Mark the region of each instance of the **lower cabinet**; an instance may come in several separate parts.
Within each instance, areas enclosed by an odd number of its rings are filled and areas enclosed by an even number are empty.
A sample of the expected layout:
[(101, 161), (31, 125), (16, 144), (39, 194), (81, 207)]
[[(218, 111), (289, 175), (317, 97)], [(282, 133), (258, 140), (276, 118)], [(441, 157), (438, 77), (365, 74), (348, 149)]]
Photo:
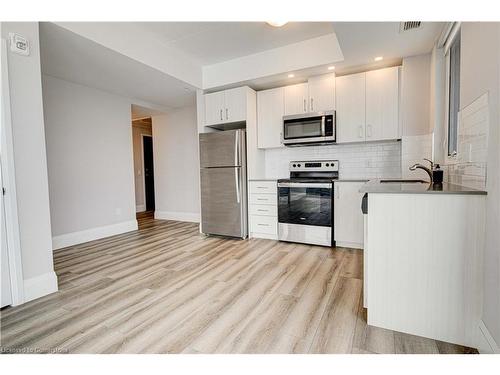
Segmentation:
[(260, 180), (262, 181), (249, 181), (249, 195), (248, 199), (249, 205), (249, 227), (250, 237), (257, 238), (278, 239), (277, 232), (277, 181)]
[(340, 181), (334, 183), (334, 238), (337, 246), (362, 249), (364, 246), (364, 220), (361, 208), (361, 203), (363, 194), (358, 192), (365, 182), (363, 181)]

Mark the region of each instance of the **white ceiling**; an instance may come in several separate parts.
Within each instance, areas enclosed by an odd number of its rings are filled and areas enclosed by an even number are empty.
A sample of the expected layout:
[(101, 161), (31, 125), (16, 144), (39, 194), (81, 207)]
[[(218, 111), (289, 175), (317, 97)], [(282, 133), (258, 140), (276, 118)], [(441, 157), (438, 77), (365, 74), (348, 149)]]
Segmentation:
[[(372, 68), (399, 64), (403, 57), (430, 52), (444, 24), (424, 22), (421, 29), (399, 34), (399, 22), (292, 22), (280, 28), (274, 28), (263, 22), (137, 22), (120, 24), (123, 33), (142, 33), (156, 41), (174, 48), (196, 61), (201, 70), (203, 65), (214, 67), (219, 63), (328, 34), (335, 33), (345, 61), (334, 63), (338, 75)], [(51, 23), (40, 23), (41, 60), (43, 73), (131, 98), (133, 103), (163, 111), (193, 104), (195, 100), (195, 88), (176, 78)], [(303, 81), (312, 75), (327, 73), (328, 64), (295, 71), (293, 80), (286, 77), (290, 71), (242, 82), (229, 82), (232, 86), (246, 84), (257, 89), (261, 89)], [(377, 63), (373, 62), (374, 56), (384, 56), (384, 61)], [(107, 23), (106, 27), (113, 28), (117, 24)]]
[(131, 99), (138, 104), (147, 103), (165, 110), (195, 104), (195, 88), (177, 79), (130, 58), (118, 53), (51, 23), (40, 23), (41, 64), (43, 73), (49, 75), (109, 92)]
[[(404, 57), (428, 53), (432, 50), (433, 46), (443, 27), (444, 23), (423, 22), (421, 29), (412, 30), (402, 33), (399, 32), (400, 22), (334, 22), (333, 24), (344, 58), (344, 62), (335, 64), (337, 72), (348, 71), (361, 67), (381, 66), (392, 61), (399, 60)], [(383, 56), (384, 62), (376, 64), (373, 59), (378, 56)]]
[(264, 22), (140, 22), (133, 25), (150, 31), (160, 42), (179, 49), (202, 65), (209, 65), (264, 51), (328, 34), (333, 32), (332, 22), (291, 22), (279, 28), (273, 27)]

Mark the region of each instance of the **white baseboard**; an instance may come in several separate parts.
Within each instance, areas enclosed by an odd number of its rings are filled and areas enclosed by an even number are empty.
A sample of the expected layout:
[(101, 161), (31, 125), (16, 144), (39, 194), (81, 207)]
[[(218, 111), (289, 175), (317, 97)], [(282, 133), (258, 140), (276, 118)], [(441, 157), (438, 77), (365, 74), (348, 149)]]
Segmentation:
[(46, 273), (36, 277), (24, 280), (24, 299), (23, 303), (39, 298), (44, 296), (58, 291), (57, 277), (54, 271)]
[(336, 241), (336, 243), (335, 243), (337, 247), (353, 248), (356, 249), (364, 249), (364, 245), (361, 243), (348, 242)]
[(99, 227), (89, 229), (77, 232), (70, 233), (53, 237), (52, 240), (54, 250), (95, 240), (115, 235), (124, 233), (138, 229), (137, 219), (125, 222)]
[(500, 348), (490, 333), (483, 321), (481, 320), (479, 324), (479, 336), (478, 340), (479, 340), (478, 344), (476, 345), (478, 350), (481, 354), (500, 354)]
[(175, 212), (169, 211), (155, 211), (154, 213), (154, 217), (155, 219), (166, 220), (171, 220), (188, 222), (192, 222), (199, 223), (200, 221), (200, 214), (196, 213)]
[(146, 211), (146, 207), (145, 204), (141, 204), (143, 205), (136, 205), (136, 212), (142, 212)]

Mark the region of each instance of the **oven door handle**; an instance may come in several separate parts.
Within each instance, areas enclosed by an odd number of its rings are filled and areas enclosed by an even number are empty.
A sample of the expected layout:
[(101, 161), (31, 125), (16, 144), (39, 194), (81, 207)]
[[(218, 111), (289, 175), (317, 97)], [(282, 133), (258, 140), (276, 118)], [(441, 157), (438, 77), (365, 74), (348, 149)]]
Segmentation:
[(280, 182), (282, 183), (278, 183), (278, 187), (285, 187), (292, 188), (296, 187), (301, 188), (326, 188), (331, 189), (333, 184), (329, 183), (296, 183)]

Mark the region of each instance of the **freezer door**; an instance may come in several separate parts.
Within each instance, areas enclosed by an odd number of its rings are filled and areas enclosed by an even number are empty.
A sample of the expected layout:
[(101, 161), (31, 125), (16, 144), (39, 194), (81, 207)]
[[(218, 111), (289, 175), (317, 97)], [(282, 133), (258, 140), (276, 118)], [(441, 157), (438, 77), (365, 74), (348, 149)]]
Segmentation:
[(245, 182), (242, 177), (243, 172), (241, 167), (231, 167), (227, 168), (207, 168), (201, 169), (201, 207), (202, 233), (245, 238), (247, 233), (246, 226), (246, 190), (244, 187)]
[(201, 168), (219, 167), (242, 166), (243, 161), (242, 154), (244, 150), (244, 137), (245, 133), (244, 130), (238, 129), (239, 130), (226, 131), (222, 131), (211, 133), (203, 133), (199, 135), (200, 153), (200, 164)]

